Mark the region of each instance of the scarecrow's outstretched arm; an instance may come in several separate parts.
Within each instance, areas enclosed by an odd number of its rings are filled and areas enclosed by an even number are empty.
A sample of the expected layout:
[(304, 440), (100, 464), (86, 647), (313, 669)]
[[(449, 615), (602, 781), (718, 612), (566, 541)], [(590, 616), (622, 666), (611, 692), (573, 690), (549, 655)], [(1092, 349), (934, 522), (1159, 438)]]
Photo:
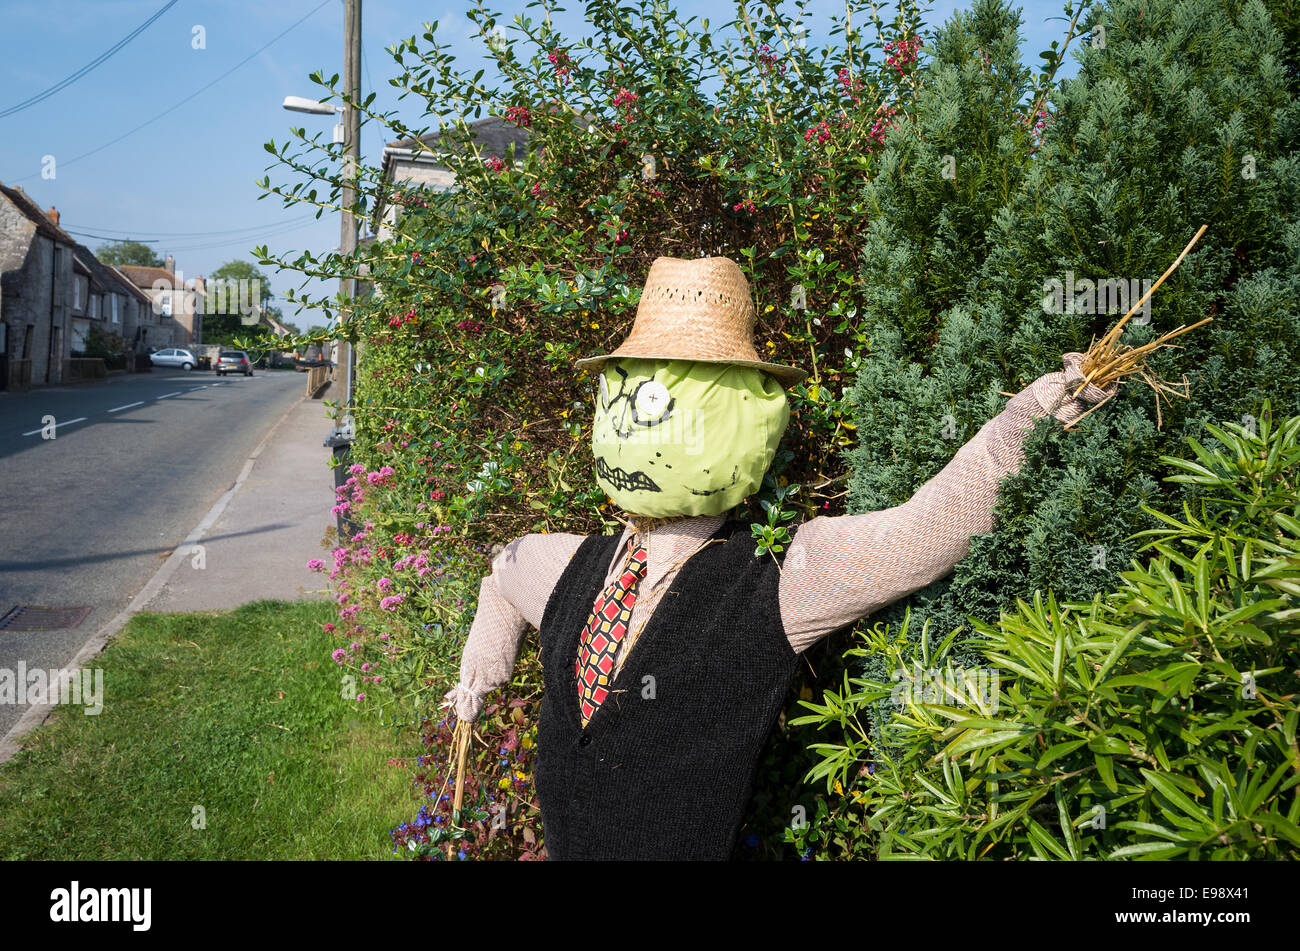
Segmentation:
[(1079, 368), (1082, 354), (1065, 354), (1065, 371), (1046, 374), (1010, 400), (1005, 409), (965, 444), (943, 470), (922, 486), (909, 501), (892, 508), (860, 515), (814, 518), (800, 526), (785, 557), (779, 592), (782, 618), (791, 645), (797, 652), (805, 649), (821, 637), (927, 585), (949, 573), (968, 552), (971, 536), (991, 531), (999, 481), (1018, 469), (1023, 457), (1023, 444), (1038, 418), (1051, 414), (1064, 424), (1072, 423), (1097, 401), (1114, 393), (1114, 384), (1105, 391), (1091, 384), (1078, 399), (1072, 395), (1083, 378)]
[(526, 535), (513, 541), (494, 558), (491, 573), (482, 579), (477, 610), (462, 656), (459, 684), (443, 698), (454, 706), (460, 719), (472, 720), (477, 717), (486, 695), (509, 681), (518, 653), (522, 637), (530, 626), (538, 629), (548, 599), (566, 565), (586, 536), (556, 533)]

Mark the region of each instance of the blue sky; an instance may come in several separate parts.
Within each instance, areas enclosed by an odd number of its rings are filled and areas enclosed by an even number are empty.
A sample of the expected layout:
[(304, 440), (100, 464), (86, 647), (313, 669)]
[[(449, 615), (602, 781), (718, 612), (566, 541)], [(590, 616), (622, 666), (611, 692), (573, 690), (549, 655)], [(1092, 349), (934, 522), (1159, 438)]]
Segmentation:
[[(208, 273), (262, 241), (278, 252), (337, 247), (338, 215), (304, 220), (306, 209), (284, 209), (275, 197), (259, 201), (256, 183), (271, 160), (262, 143), (284, 140), (291, 124), (329, 132), (331, 119), (288, 113), (280, 105), (286, 95), (315, 96), (318, 88), (306, 78), (313, 71), (342, 72), (342, 0), (179, 0), (142, 33), (86, 77), (29, 108), (0, 119), (0, 182), (21, 185), (42, 207), (57, 206), (67, 230), (151, 240), (161, 256), (171, 252), (187, 277)], [(25, 100), (88, 64), (162, 8), (167, 0), (0, 0), (0, 112)], [(400, 108), (407, 123), (425, 125), (409, 102), (400, 105), (387, 81), (398, 72), (386, 48), (437, 19), (442, 42), (454, 44), (462, 69), (481, 54), (463, 3), (363, 0), (364, 92), (377, 91), (379, 110)], [(1058, 0), (1023, 2), (1026, 62), (1038, 63), (1036, 53), (1063, 34)], [(111, 145), (103, 146), (186, 99), (284, 31), (290, 31), (229, 75), (157, 121)], [(735, 5), (680, 0), (675, 5), (681, 16), (710, 16), (715, 30)], [(838, 3), (816, 1), (810, 4), (812, 41), (823, 40)], [(363, 130), (363, 161), (377, 165), (386, 139), (381, 129)], [(552, 19), (569, 35), (581, 35), (582, 4), (574, 3)], [(538, 17), (519, 0), (497, 1), (500, 22), (508, 23), (517, 12)], [(941, 0), (931, 6), (927, 21), (935, 26), (963, 3)], [(300, 278), (287, 272), (270, 276), (277, 298)], [(305, 327), (317, 321), (286, 307), (286, 317)], [(54, 179), (41, 177), (45, 155), (56, 159)], [(193, 49), (194, 27), (203, 26), (206, 49)], [(104, 242), (78, 235), (92, 249)]]

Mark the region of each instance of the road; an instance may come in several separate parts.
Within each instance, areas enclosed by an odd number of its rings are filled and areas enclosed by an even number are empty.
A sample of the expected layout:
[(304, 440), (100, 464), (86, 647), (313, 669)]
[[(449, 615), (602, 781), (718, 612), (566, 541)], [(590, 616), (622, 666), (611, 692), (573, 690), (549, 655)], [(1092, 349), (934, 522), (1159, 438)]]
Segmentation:
[[(38, 633), (0, 632), (0, 669), (61, 668), (100, 627), (119, 613), (232, 483), (266, 432), (304, 392), (305, 376), (291, 371), (259, 371), (249, 378), (158, 368), (151, 373), (117, 377), (104, 384), (41, 389), (21, 394), (0, 394), (0, 616), (15, 604), (94, 607), (89, 616), (74, 629)], [(0, 703), (0, 736), (7, 732), (25, 708)], [(250, 535), (283, 527), (268, 524), (243, 532)]]

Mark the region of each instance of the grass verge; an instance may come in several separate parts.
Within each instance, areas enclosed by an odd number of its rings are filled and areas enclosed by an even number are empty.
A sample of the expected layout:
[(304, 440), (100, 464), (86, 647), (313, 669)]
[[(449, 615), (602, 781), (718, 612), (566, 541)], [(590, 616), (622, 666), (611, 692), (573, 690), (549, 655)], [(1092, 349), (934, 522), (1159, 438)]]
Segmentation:
[(386, 765), (404, 746), (419, 753), (415, 730), (383, 726), (353, 700), (344, 700), (341, 673), (328, 654), (336, 645), (322, 627), (333, 616), (329, 603), (260, 601), (229, 612), (136, 615), (93, 664), (104, 671), (104, 708), (98, 716), (86, 716), (80, 707), (66, 707), (24, 740), (24, 750), (0, 768), (0, 859), (392, 859), (387, 830), (414, 813), (416, 796), (407, 770)]

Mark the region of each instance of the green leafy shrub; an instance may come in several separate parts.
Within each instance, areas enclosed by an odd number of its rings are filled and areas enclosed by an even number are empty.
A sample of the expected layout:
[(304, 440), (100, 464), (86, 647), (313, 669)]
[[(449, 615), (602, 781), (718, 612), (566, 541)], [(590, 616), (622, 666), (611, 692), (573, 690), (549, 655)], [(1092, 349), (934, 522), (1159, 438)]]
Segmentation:
[[(1223, 859), (1300, 858), (1300, 485), (1300, 415), (1274, 425), (1266, 403), (1256, 431), (1236, 424), (1208, 428), (1221, 446), (1211, 451), (1189, 438), (1195, 459), (1164, 458), (1178, 472), (1168, 480), (1198, 487), (1207, 494), (1177, 517), (1150, 510), (1161, 526), (1141, 533), (1154, 557), (1123, 572), (1121, 586), (1088, 602), (1060, 603), (1051, 591), (1020, 602), (994, 624), (974, 621), (978, 668), (952, 662), (953, 633), (932, 649), (927, 630), (916, 655), (905, 632), (877, 624), (856, 652), (884, 658), (897, 672), (885, 680), (850, 676), (798, 723), (841, 729), (852, 741), (820, 744), (821, 759), (813, 774), (850, 804), (858, 826), (878, 842), (881, 858), (1152, 858)], [(866, 724), (883, 700), (894, 712), (875, 739)], [(808, 839), (807, 829), (790, 833), (795, 841)]]

